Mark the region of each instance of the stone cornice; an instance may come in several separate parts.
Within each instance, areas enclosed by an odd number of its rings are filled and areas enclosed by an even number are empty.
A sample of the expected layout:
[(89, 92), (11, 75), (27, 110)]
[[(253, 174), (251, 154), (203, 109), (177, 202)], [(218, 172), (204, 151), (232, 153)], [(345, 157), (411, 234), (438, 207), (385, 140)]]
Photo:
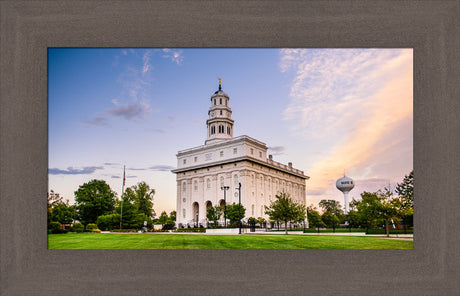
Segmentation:
[(207, 168), (220, 165), (229, 164), (238, 162), (247, 161), (261, 165), (281, 172), (298, 177), (308, 180), (310, 177), (303, 174), (303, 172), (298, 170), (294, 169), (285, 168), (277, 166), (268, 162), (264, 162), (252, 157), (245, 156), (213, 162), (196, 166), (192, 166), (180, 169), (175, 169), (171, 171), (176, 174), (180, 173), (192, 171), (200, 169)]

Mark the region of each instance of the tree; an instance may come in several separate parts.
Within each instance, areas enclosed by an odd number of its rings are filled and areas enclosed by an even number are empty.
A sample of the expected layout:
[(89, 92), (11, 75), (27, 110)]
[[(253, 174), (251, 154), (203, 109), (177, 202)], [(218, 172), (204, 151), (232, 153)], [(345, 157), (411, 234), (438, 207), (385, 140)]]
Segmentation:
[(155, 193), (155, 189), (150, 189), (149, 185), (143, 181), (126, 189), (126, 192), (133, 195), (133, 201), (138, 213), (142, 213), (146, 215), (146, 216), (150, 218), (156, 215), (153, 209), (153, 197)]
[(218, 222), (217, 221), (219, 220), (223, 213), (223, 209), (219, 206), (211, 206), (207, 211), (206, 216), (208, 220), (213, 222), (213, 226), (216, 227)]
[(395, 190), (397, 194), (401, 197), (402, 201), (402, 206), (406, 208), (413, 208), (414, 197), (413, 196), (413, 178), (414, 180), (413, 174), (413, 170), (409, 173), (410, 174), (405, 176), (402, 183), (398, 183)]
[(405, 225), (413, 225), (413, 205), (414, 201), (413, 190), (413, 170), (408, 174), (410, 175), (405, 176), (401, 184), (398, 183), (395, 191), (399, 197), (400, 201), (399, 210), (401, 213), (401, 217)]
[(96, 223), (98, 217), (102, 215), (111, 214), (113, 209), (113, 205), (115, 201), (115, 192), (111, 190), (109, 185), (104, 180), (92, 180), (81, 185), (77, 191), (75, 191), (75, 199), (78, 204), (77, 208), (79, 212), (79, 219), (85, 224), (92, 223)]
[(342, 209), (341, 208), (340, 202), (339, 202), (335, 200), (321, 200), (319, 204), (319, 205), (323, 210), (324, 212), (322, 216), (322, 221), (327, 225), (332, 227), (334, 232), (335, 232), (335, 228), (340, 222), (340, 218), (342, 217), (343, 213)]
[(358, 217), (361, 225), (367, 229), (376, 227), (376, 221), (379, 217), (380, 213), (380, 201), (379, 194), (375, 192), (373, 193), (364, 191), (366, 192), (361, 193), (361, 201), (352, 201), (353, 206), (357, 208)]
[(324, 221), (323, 223), (320, 214), (316, 211), (311, 211), (309, 210), (307, 215), (309, 223), (309, 224), (315, 228), (318, 228), (318, 232), (319, 232), (319, 228), (324, 225)]
[(176, 222), (176, 215), (177, 217), (176, 211), (171, 211), (170, 216), (171, 221)]
[(51, 221), (56, 221), (62, 224), (71, 224), (73, 221), (75, 212), (75, 208), (73, 205), (69, 207), (68, 200), (64, 203), (65, 202), (60, 202), (55, 205), (52, 209), (51, 217)]
[(163, 211), (160, 215), (160, 217), (159, 217), (157, 222), (161, 224), (162, 224), (163, 227), (166, 223), (167, 223), (169, 218), (167, 213), (165, 212), (167, 211)]
[(306, 209), (304, 205), (296, 203), (290, 198), (288, 193), (281, 192), (274, 196), (276, 199), (270, 203), (270, 206), (265, 206), (265, 213), (269, 216), (271, 220), (279, 221), (283, 221), (285, 224), (285, 232), (287, 235), (287, 223), (291, 221), (295, 221), (304, 220), (306, 215)]
[(243, 205), (234, 203), (226, 206), (226, 211), (225, 211), (227, 219), (229, 219), (232, 226), (238, 226), (240, 222), (240, 220), (244, 218), (246, 209), (245, 209)]

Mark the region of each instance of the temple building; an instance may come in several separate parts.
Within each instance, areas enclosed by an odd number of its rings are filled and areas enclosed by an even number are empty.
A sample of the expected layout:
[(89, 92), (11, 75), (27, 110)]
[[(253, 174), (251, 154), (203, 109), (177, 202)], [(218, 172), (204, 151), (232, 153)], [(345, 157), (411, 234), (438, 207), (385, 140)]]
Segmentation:
[[(306, 205), (306, 182), (309, 178), (303, 171), (293, 168), (291, 161), (287, 165), (274, 161), (272, 155), (267, 155), (267, 147), (265, 143), (245, 135), (233, 137), (234, 121), (231, 117), (232, 111), (229, 105), (230, 97), (222, 90), (221, 81), (219, 78), (219, 88), (210, 98), (211, 105), (208, 112), (209, 117), (206, 122), (207, 128), (207, 137), (204, 145), (179, 151), (177, 155), (177, 168), (171, 171), (176, 174), (177, 186), (176, 224), (180, 226), (194, 225), (199, 224), (206, 226), (207, 222), (206, 213), (209, 208), (216, 205), (222, 206), (239, 202), (238, 187), (241, 182), (241, 203), (246, 208), (245, 218), (253, 217), (255, 218), (262, 217), (269, 221), (268, 216), (264, 212), (264, 206), (268, 206), (278, 192), (285, 191), (296, 202)], [(228, 186), (228, 190), (221, 189)]]

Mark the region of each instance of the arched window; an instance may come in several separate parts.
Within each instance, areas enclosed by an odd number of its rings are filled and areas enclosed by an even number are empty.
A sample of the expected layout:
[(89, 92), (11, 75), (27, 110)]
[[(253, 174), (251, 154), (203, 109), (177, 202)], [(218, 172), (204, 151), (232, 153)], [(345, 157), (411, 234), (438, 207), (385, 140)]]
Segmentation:
[(220, 115), (223, 115), (223, 113), (221, 109), (220, 111)]
[(230, 127), (227, 127), (227, 133), (229, 136), (231, 132)]
[(213, 126), (215, 125), (211, 126), (211, 134), (215, 134), (215, 126)]
[(225, 186), (224, 185), (224, 178), (222, 177), (221, 176), (220, 181), (221, 187)]
[(194, 190), (197, 191), (198, 189), (198, 183), (195, 179), (194, 184)]
[(220, 105), (222, 105), (222, 98), (220, 98)]
[(254, 185), (254, 180), (255, 178), (253, 174), (251, 177), (251, 184)]
[(216, 99), (214, 97), (214, 105), (216, 105)]
[(239, 185), (238, 179), (238, 175), (236, 173), (234, 176), (234, 185), (236, 189)]
[(183, 182), (183, 191), (186, 192), (186, 182)]
[(206, 183), (207, 181), (207, 189), (210, 189), (211, 187), (211, 180), (209, 179), (207, 179)]

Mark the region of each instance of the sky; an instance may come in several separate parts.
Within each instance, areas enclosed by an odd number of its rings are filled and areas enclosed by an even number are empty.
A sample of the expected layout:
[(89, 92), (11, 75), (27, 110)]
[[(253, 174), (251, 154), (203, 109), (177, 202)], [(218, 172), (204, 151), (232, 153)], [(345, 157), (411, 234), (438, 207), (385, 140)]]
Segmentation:
[(170, 171), (177, 166), (177, 151), (203, 145), (206, 138), (206, 123), (211, 96), (218, 88), (218, 78), (222, 78), (222, 88), (230, 97), (229, 103), (234, 121), (234, 136), (246, 135), (266, 143), (274, 160), (286, 164), (290, 162), (311, 178), (307, 182), (307, 205), (317, 205), (321, 199), (335, 199), (343, 205), (343, 194), (335, 188), (335, 181), (345, 174), (355, 180), (355, 187), (349, 194), (349, 199), (359, 199), (363, 191), (373, 192), (386, 187), (394, 189), (413, 168), (413, 49), (359, 49), (199, 48), (49, 48), (48, 53), (48, 73), (49, 189), (58, 193), (72, 204), (79, 186), (94, 179), (105, 180), (120, 198), (122, 190), (123, 169), (126, 165), (126, 188), (143, 181), (155, 190), (154, 209), (158, 216), (163, 211), (170, 212), (175, 210), (176, 194), (175, 174)]

